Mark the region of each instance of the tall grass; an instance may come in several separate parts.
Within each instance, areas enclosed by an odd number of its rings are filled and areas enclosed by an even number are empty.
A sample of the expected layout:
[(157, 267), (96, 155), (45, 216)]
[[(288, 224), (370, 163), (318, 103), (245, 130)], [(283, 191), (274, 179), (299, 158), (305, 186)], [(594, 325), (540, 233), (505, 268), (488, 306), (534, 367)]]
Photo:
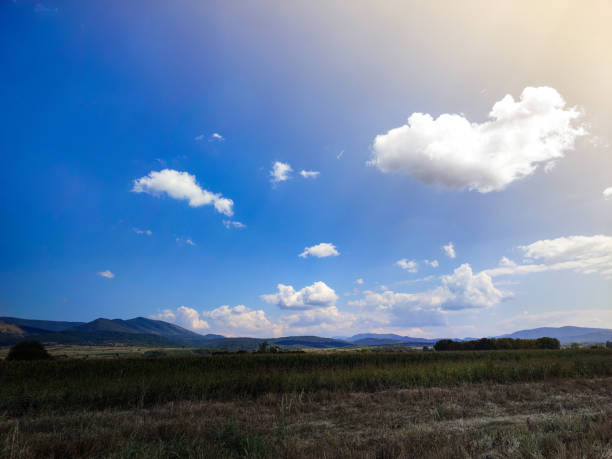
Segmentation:
[(491, 382), (500, 383), (527, 382), (554, 378), (607, 376), (612, 375), (612, 350), (599, 349), (595, 350), (550, 350), (418, 353), (275, 354), (263, 355), (247, 354), (147, 359), (141, 358), (110, 360), (72, 360), (29, 362), (0, 362), (0, 411), (17, 414), (32, 410), (102, 409), (112, 407), (144, 407), (163, 402), (182, 400), (227, 400), (256, 397), (265, 393), (332, 391), (373, 391), (390, 388), (429, 387)]

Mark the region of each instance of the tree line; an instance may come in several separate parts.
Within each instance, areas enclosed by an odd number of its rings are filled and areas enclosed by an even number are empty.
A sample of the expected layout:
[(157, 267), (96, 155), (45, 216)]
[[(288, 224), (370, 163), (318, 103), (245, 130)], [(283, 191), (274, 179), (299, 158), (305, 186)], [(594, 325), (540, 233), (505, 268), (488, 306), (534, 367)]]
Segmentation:
[(502, 350), (506, 349), (510, 350), (523, 349), (560, 349), (560, 343), (558, 339), (547, 337), (542, 337), (537, 339), (490, 338), (482, 338), (477, 340), (465, 341), (455, 341), (448, 339), (444, 339), (437, 342), (434, 346), (435, 351), (463, 351), (486, 350)]

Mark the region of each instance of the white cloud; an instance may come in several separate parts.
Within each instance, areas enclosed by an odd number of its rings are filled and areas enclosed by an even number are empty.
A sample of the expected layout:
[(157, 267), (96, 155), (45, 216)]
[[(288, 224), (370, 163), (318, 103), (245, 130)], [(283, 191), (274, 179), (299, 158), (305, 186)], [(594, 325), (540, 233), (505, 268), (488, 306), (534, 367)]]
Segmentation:
[(338, 298), (334, 290), (321, 281), (317, 281), (312, 284), (297, 291), (290, 285), (277, 284), (278, 293), (260, 295), (265, 302), (276, 305), (283, 309), (309, 309), (313, 308), (334, 306)]
[(223, 223), (225, 227), (229, 229), (232, 228), (242, 229), (246, 228), (246, 225), (239, 221), (227, 220), (223, 220)]
[(344, 150), (343, 150), (339, 152), (336, 157), (337, 157), (338, 160), (341, 159), (344, 153)]
[(435, 268), (439, 267), (439, 263), (438, 261), (434, 259), (435, 260), (428, 260), (426, 259), (424, 260), (425, 264), (426, 264), (433, 268)]
[(355, 283), (359, 285), (362, 285), (364, 282), (365, 281), (361, 278), (357, 278), (359, 279), (356, 279)]
[(612, 187), (607, 187), (609, 188), (604, 189), (603, 193), (604, 199), (608, 200), (612, 199)]
[(200, 187), (196, 180), (195, 176), (186, 172), (182, 172), (170, 169), (164, 169), (161, 171), (151, 171), (149, 175), (135, 180), (133, 185), (132, 192), (139, 193), (146, 193), (156, 196), (165, 193), (172, 198), (182, 200), (188, 200), (190, 207), (197, 207), (212, 204), (218, 212), (228, 216), (233, 216), (233, 201), (218, 194), (206, 190)]
[(304, 258), (309, 256), (313, 256), (319, 258), (334, 256), (338, 256), (340, 254), (334, 244), (328, 243), (322, 243), (309, 247), (305, 247), (304, 251), (298, 256)]
[(210, 141), (217, 141), (221, 142), (225, 140), (225, 138), (220, 134), (216, 132), (212, 134), (210, 138)]
[(177, 236), (176, 241), (179, 245), (185, 245), (196, 246), (196, 245), (192, 240), (191, 238), (186, 238), (178, 237)]
[(406, 314), (413, 318), (416, 313), (423, 314), (421, 318), (431, 320), (437, 317), (441, 320), (440, 314), (445, 311), (452, 311), (468, 309), (479, 309), (492, 307), (511, 295), (507, 292), (503, 292), (495, 287), (490, 276), (485, 272), (474, 274), (469, 264), (464, 264), (454, 270), (453, 274), (441, 276), (441, 285), (431, 290), (415, 293), (397, 293), (389, 290), (385, 287), (381, 293), (365, 290), (363, 299), (348, 303), (353, 306), (376, 308), (380, 310), (392, 312), (396, 317), (401, 318)]
[(149, 317), (156, 320), (161, 320), (172, 323), (197, 332), (208, 330), (210, 327), (209, 323), (201, 319), (198, 312), (194, 309), (185, 306), (181, 306), (174, 311), (170, 309), (166, 309), (159, 313)]
[(504, 257), (500, 262), (500, 266), (485, 271), (491, 276), (524, 274), (547, 271), (572, 270), (586, 274), (599, 273), (612, 279), (612, 236), (596, 235), (594, 236), (572, 236), (546, 240), (541, 240), (525, 246), (519, 246), (525, 257), (523, 264), (517, 264)]
[(238, 305), (233, 308), (227, 305), (223, 305), (213, 310), (202, 312), (202, 317), (209, 319), (218, 333), (231, 336), (247, 335), (254, 336), (277, 336), (280, 330), (278, 325), (272, 323), (266, 316), (264, 310), (254, 310), (242, 305)]
[(301, 170), (300, 173), (301, 176), (306, 179), (313, 178), (313, 179), (318, 177), (320, 173), (319, 171), (311, 171)]
[(274, 162), (272, 170), (270, 172), (271, 181), (273, 184), (288, 180), (290, 178), (290, 174), (293, 170), (289, 164), (278, 161)]
[(399, 260), (394, 264), (397, 266), (411, 273), (416, 273), (418, 270), (418, 265), (416, 261), (412, 260), (408, 260), (405, 258)]
[(105, 271), (98, 272), (98, 275), (105, 278), (111, 279), (115, 277), (115, 274), (113, 273), (109, 270), (105, 270)]
[(204, 138), (204, 134), (199, 134), (201, 135), (197, 135), (194, 139), (196, 141), (202, 141)]
[(476, 190), (482, 193), (501, 190), (514, 181), (530, 175), (542, 164), (550, 168), (553, 162), (564, 157), (565, 152), (573, 149), (576, 138), (587, 133), (582, 127), (574, 127), (573, 122), (581, 115), (577, 109), (568, 107), (559, 93), (551, 87), (526, 87), (517, 102), (509, 94), (495, 104), (489, 114), (490, 120), (482, 123), (469, 122), (462, 114), (443, 114), (435, 119), (430, 114), (414, 113), (408, 118), (408, 123), (376, 137), (373, 144), (373, 155), (369, 163), (388, 173), (395, 172), (413, 176), (424, 183), (450, 188)]
[(448, 257), (453, 259), (456, 258), (456, 254), (454, 246), (452, 242), (450, 242), (446, 245), (445, 245), (442, 247), (445, 253)]
[(144, 230), (137, 228), (133, 228), (133, 230), (136, 234), (143, 235), (151, 236), (152, 235), (152, 231), (147, 229), (148, 230)]

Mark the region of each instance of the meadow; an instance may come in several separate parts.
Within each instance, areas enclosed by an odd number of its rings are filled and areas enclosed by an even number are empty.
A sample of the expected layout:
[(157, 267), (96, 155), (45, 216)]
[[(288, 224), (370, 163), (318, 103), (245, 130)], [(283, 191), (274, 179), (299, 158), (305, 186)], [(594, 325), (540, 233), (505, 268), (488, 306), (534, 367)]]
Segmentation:
[(162, 357), (130, 357), (110, 359), (60, 359), (36, 362), (0, 362), (0, 453), (6, 457), (348, 457), (612, 457), (612, 351), (606, 349), (574, 350), (543, 350), (442, 352), (372, 352), (193, 355)]

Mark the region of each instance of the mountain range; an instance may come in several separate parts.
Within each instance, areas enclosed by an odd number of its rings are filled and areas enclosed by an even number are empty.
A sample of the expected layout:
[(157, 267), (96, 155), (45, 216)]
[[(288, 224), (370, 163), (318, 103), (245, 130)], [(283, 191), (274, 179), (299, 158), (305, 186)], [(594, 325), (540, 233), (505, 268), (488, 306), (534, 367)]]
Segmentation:
[[(347, 337), (326, 338), (315, 336), (294, 336), (275, 338), (227, 337), (216, 334), (203, 335), (167, 322), (139, 317), (127, 320), (99, 318), (90, 322), (77, 322), (34, 320), (10, 317), (0, 317), (0, 345), (9, 345), (25, 339), (41, 341), (45, 343), (92, 345), (103, 345), (182, 346), (243, 350), (255, 349), (263, 341), (279, 346), (298, 348), (333, 348), (353, 346), (380, 346), (384, 345), (427, 346), (433, 345), (439, 339), (428, 339), (390, 334), (363, 333)], [(586, 344), (612, 341), (612, 329), (577, 327), (567, 326), (558, 328), (550, 327), (522, 330), (498, 337), (533, 339), (545, 336), (559, 339), (562, 344), (577, 343)]]

